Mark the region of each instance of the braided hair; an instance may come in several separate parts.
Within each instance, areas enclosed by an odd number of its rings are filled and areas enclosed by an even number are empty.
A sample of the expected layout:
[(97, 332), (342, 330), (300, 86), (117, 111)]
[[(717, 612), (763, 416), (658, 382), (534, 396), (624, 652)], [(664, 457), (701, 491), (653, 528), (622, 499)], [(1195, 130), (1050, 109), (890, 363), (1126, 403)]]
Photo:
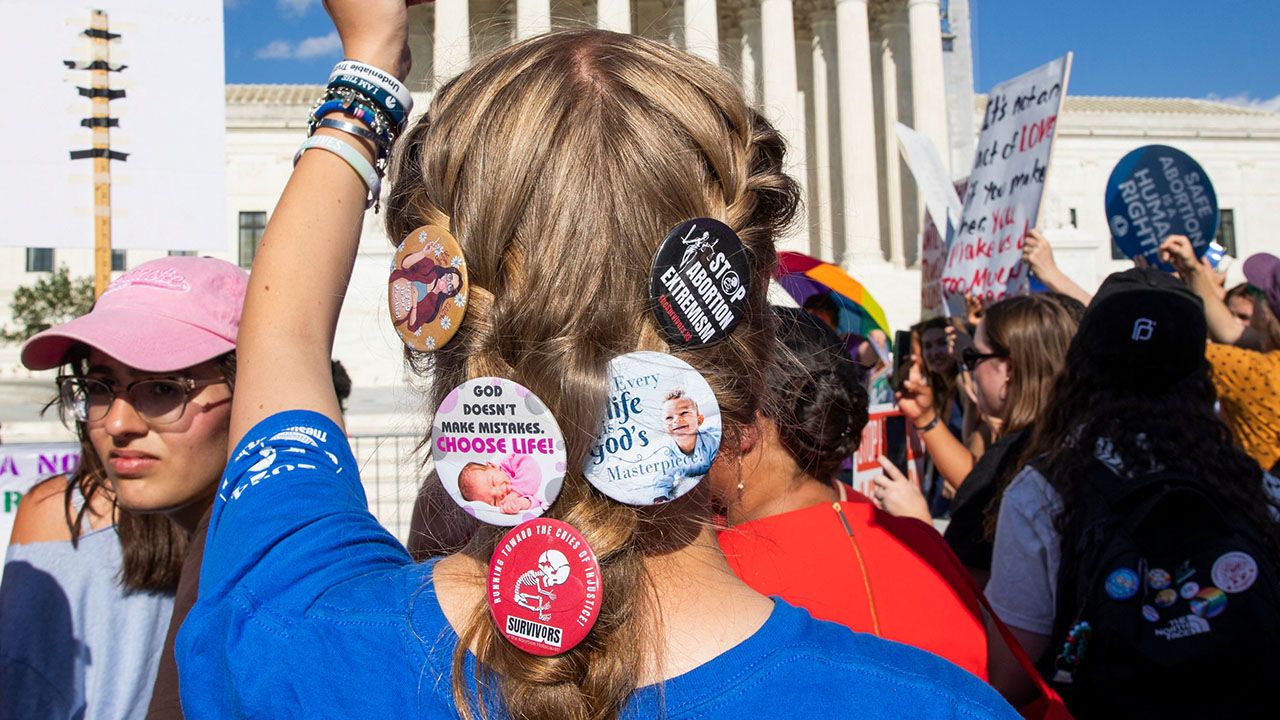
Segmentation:
[[(710, 516), (650, 513), (610, 500), (585, 481), (582, 470), (608, 400), (608, 363), (613, 357), (640, 349), (674, 353), (702, 373), (716, 394), (725, 428), (721, 456), (734, 452), (733, 437), (754, 420), (775, 341), (765, 292), (775, 264), (774, 240), (793, 219), (799, 199), (798, 185), (783, 172), (784, 141), (771, 125), (748, 107), (730, 74), (689, 54), (637, 36), (594, 30), (568, 30), (530, 38), (487, 57), (439, 90), (425, 115), (407, 132), (393, 165), (386, 226), (393, 243), (424, 223), (448, 227), (466, 254), (470, 287), (465, 318), (452, 342), (431, 356), (405, 350), (411, 369), (431, 376), (432, 407), (463, 380), (486, 375), (506, 377), (532, 390), (549, 406), (565, 436), (568, 468), (562, 491), (546, 515), (576, 526), (597, 553), (605, 592), (598, 620), (584, 641), (558, 657), (533, 657), (502, 639), (482, 599), (476, 602), (454, 652), (453, 697), (459, 712), (470, 719), (496, 689), (507, 715), (532, 720), (558, 718), (616, 718), (640, 679), (657, 666), (657, 603), (644, 563), (646, 547), (670, 537), (695, 537)], [(657, 247), (672, 227), (697, 216), (719, 219), (737, 232), (747, 252), (751, 278), (742, 322), (724, 343), (694, 350), (674, 350), (662, 339), (646, 298), (650, 267)], [(488, 559), (502, 530), (486, 526), (474, 535), (467, 553)], [(464, 660), (469, 646), (477, 657), (477, 699), (465, 687)]]

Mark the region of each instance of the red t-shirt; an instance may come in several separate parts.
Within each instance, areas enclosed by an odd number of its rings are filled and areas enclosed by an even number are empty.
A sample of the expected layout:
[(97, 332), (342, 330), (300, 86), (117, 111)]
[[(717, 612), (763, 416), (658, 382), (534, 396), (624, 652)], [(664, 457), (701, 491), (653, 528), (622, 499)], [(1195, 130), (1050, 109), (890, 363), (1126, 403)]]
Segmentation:
[[(987, 680), (987, 646), (985, 626), (979, 604), (960, 572), (964, 572), (939, 533), (918, 520), (894, 517), (876, 509), (865, 496), (849, 491), (849, 500), (839, 504), (861, 551), (882, 637), (932, 652)], [(830, 504), (821, 504), (753, 521), (719, 532), (718, 540), (735, 573), (755, 590), (767, 595), (775, 595), (810, 612), (816, 618), (843, 624), (859, 632), (873, 633), (870, 605), (854, 547), (837, 513)]]

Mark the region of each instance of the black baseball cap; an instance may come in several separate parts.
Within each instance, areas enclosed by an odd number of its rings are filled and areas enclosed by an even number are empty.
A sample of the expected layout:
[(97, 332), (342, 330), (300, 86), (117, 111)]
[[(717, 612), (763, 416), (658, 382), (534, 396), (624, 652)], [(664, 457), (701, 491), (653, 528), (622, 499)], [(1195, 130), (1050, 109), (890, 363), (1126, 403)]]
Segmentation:
[(1157, 393), (1205, 366), (1207, 328), (1202, 301), (1179, 280), (1155, 268), (1134, 268), (1108, 276), (1083, 315), (1076, 339), (1084, 351), (1100, 360), (1100, 367), (1119, 384)]

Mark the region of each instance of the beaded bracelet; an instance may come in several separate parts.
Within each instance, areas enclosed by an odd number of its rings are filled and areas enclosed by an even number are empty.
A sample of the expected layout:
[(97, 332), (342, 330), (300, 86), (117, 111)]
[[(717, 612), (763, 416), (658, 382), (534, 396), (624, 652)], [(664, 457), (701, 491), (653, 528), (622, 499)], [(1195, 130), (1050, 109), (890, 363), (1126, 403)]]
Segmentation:
[(346, 94), (329, 93), (318, 101), (312, 110), (309, 122), (309, 134), (313, 134), (320, 120), (327, 115), (338, 112), (348, 115), (369, 126), (379, 138), (379, 155), (384, 156), (399, 133), (390, 124), (386, 116), (375, 108), (363, 103), (355, 92), (348, 90)]
[(398, 128), (402, 128), (407, 118), (407, 108), (399, 102), (394, 94), (377, 84), (356, 75), (340, 74), (330, 79), (328, 87), (331, 91), (340, 88), (347, 88), (355, 91), (370, 100), (374, 107), (385, 112), (393, 124)]
[(375, 207), (375, 213), (380, 197), (380, 176), (371, 163), (352, 145), (336, 137), (325, 135), (316, 135), (305, 140), (295, 155), (294, 164), (296, 165), (306, 151), (315, 148), (326, 150), (342, 158), (362, 179), (369, 194), (366, 203), (366, 208)]

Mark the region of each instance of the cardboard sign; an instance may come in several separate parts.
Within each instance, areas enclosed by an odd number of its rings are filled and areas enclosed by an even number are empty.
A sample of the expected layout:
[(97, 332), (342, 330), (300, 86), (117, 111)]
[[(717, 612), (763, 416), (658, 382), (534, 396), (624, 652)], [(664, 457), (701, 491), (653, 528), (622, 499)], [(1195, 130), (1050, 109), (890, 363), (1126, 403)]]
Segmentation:
[(955, 315), (963, 313), (965, 295), (977, 295), (991, 302), (1028, 291), (1028, 271), (1020, 256), (1027, 232), (1036, 226), (1060, 107), (1066, 92), (1071, 53), (1030, 72), (994, 87), (988, 97), (984, 120), (959, 226), (948, 250), (942, 285)]
[(898, 121), (894, 126), (900, 150), (917, 184), (927, 210), (936, 220), (945, 232), (945, 224), (958, 225), (963, 211), (963, 206), (939, 154), (931, 139)]
[(1207, 174), (1195, 160), (1182, 151), (1163, 145), (1149, 145), (1131, 151), (1120, 160), (1109, 177), (1105, 197), (1106, 212), (1114, 243), (1130, 258), (1142, 257), (1150, 264), (1172, 272), (1172, 267), (1158, 260), (1158, 246), (1170, 234), (1186, 235), (1191, 242), (1197, 257), (1204, 256), (1215, 236), (1219, 220), (1219, 210), (1215, 192)]
[(72, 473), (78, 466), (80, 458), (80, 446), (76, 443), (61, 443), (57, 444), (22, 444), (0, 445), (0, 552), (7, 548), (19, 502), (32, 487), (42, 480), (51, 476)]
[(928, 137), (899, 122), (894, 124), (900, 150), (916, 182), (926, 207), (924, 231), (921, 236), (920, 259), (922, 279), (921, 296), (922, 318), (927, 319), (945, 314), (941, 281), (950, 236), (959, 224), (963, 206), (934, 144)]
[(923, 475), (922, 465), (924, 454), (918, 434), (908, 424), (902, 412), (894, 404), (882, 404), (869, 407), (868, 423), (863, 430), (862, 439), (854, 459), (852, 485), (854, 490), (870, 498), (873, 490), (873, 478), (884, 472), (878, 461), (879, 456), (884, 455), (899, 466), (907, 465), (907, 478), (918, 485)]
[(921, 237), (920, 257), (921, 277), (921, 319), (926, 320), (946, 315), (947, 311), (941, 282), (945, 264), (947, 241), (939, 230), (930, 211), (925, 212), (925, 229)]

